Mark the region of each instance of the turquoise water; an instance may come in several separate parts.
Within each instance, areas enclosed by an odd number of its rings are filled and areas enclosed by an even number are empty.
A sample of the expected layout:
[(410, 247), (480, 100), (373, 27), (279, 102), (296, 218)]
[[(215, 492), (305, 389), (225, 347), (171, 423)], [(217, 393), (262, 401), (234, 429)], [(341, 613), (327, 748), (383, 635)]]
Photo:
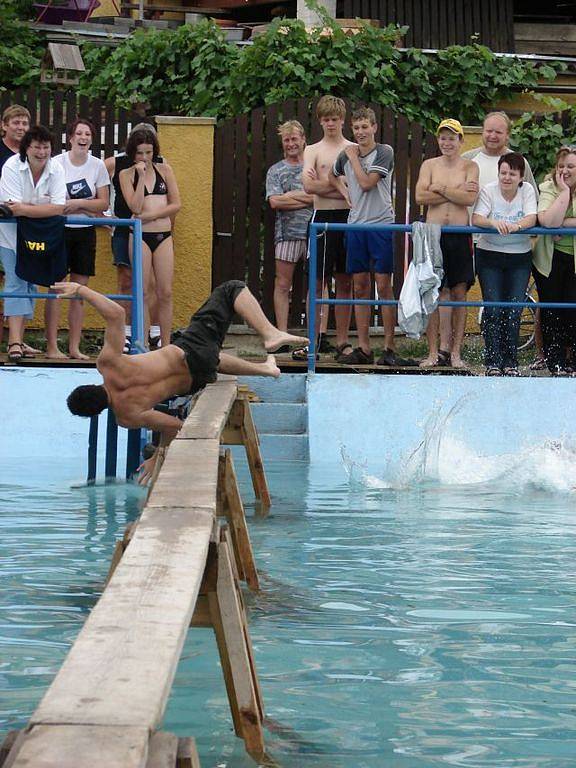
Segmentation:
[[(496, 475), (488, 469), (502, 463), (493, 457), (467, 457), (475, 483), (462, 485), (462, 456), (458, 456), (458, 472), (442, 467), (443, 483), (401, 472), (365, 471), (346, 459), (345, 465), (314, 467), (289, 463), (266, 466), (275, 504), (268, 519), (251, 518), (251, 534), (263, 587), (260, 596), (247, 595), (251, 633), (267, 713), (272, 722), (267, 738), (268, 751), (284, 768), (429, 768), (446, 765), (479, 768), (572, 768), (576, 763), (576, 517), (569, 476), (576, 477), (576, 459), (570, 449), (553, 445), (540, 448), (541, 476), (511, 468)], [(4, 481), (0, 491), (4, 583), (1, 616), (3, 690), (10, 689), (2, 711), (2, 728), (23, 726), (98, 594), (115, 538), (135, 513), (138, 492), (125, 487), (70, 490), (64, 479), (29, 490)], [(210, 630), (190, 631), (163, 727), (197, 739), (203, 768), (247, 768), (254, 765), (233, 733), (213, 636)], [(246, 473), (239, 471), (245, 497), (250, 496)]]

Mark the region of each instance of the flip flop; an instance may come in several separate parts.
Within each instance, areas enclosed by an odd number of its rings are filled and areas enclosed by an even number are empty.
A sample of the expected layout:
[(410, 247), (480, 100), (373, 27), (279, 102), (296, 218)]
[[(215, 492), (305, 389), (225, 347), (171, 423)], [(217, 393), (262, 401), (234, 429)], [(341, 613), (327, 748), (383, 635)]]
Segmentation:
[[(337, 362), (343, 362), (342, 358), (347, 355), (353, 352), (353, 346), (349, 343), (344, 343), (337, 346), (335, 350), (335, 353), (334, 357)], [(349, 350), (349, 352), (345, 352), (345, 350)]]
[(436, 365), (438, 367), (449, 367), (452, 365), (451, 356), (451, 352), (444, 350), (438, 350), (438, 359)]
[[(308, 346), (304, 346), (293, 350), (291, 356), (294, 361), (301, 362), (307, 362), (308, 358), (309, 348)], [(316, 353), (316, 360), (319, 361), (320, 357), (318, 353)]]

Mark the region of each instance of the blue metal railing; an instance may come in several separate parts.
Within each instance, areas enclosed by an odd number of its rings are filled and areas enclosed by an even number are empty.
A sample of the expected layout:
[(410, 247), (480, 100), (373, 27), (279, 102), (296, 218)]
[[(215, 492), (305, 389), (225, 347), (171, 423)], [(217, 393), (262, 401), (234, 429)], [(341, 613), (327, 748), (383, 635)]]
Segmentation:
[[(113, 226), (124, 226), (133, 228), (132, 249), (132, 293), (124, 295), (107, 294), (107, 298), (131, 302), (132, 345), (131, 355), (146, 352), (144, 333), (144, 302), (142, 256), (142, 222), (138, 219), (124, 219), (105, 217), (69, 216), (65, 218), (67, 224), (80, 225)], [(106, 436), (105, 473), (106, 478), (115, 477), (117, 457), (117, 424), (113, 414), (109, 409)], [(129, 429), (128, 434), (128, 442), (126, 460), (126, 478), (131, 477), (139, 466), (142, 442), (142, 429)], [(98, 434), (98, 416), (91, 417), (88, 445), (88, 471), (87, 480), (88, 484), (95, 483)], [(58, 298), (58, 294), (37, 292), (31, 293), (9, 293), (0, 291), (0, 298), (29, 298), (53, 300)], [(1, 219), (0, 224), (12, 222), (16, 219)]]
[[(376, 306), (397, 305), (399, 300), (341, 299), (326, 299), (317, 297), (316, 284), (318, 252), (317, 238), (319, 233), (329, 231), (382, 231), (411, 233), (412, 229), (411, 225), (401, 224), (367, 224), (319, 223), (311, 222), (309, 229), (309, 304), (308, 321), (309, 335), (307, 367), (309, 373), (315, 372), (316, 354), (316, 323), (317, 305), (337, 306), (342, 305), (365, 305)], [(576, 309), (576, 304), (555, 302), (510, 302), (466, 301), (462, 302), (450, 301), (441, 301), (437, 306), (462, 307), (509, 307), (520, 308), (525, 307), (549, 309)], [(576, 235), (576, 228), (557, 228), (533, 227), (522, 231), (523, 235)], [(442, 226), (442, 233), (480, 234), (487, 233), (499, 234), (497, 230), (470, 226)]]

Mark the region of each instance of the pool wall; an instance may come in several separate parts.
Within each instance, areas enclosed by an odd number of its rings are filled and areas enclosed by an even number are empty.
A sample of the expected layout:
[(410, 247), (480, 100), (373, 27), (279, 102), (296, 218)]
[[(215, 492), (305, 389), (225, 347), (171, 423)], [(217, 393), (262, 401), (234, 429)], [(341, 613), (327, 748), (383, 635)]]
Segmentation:
[(377, 463), (382, 454), (391, 450), (401, 453), (416, 447), (423, 437), (427, 422), (436, 415), (447, 415), (454, 405), (455, 411), (449, 420), (448, 429), (476, 451), (495, 454), (512, 452), (547, 439), (576, 437), (576, 383), (573, 379), (529, 378), (493, 378), (461, 376), (312, 374), (308, 378), (308, 400), (310, 455), (311, 464), (340, 462), (342, 448), (354, 461), (366, 461), (370, 465)]
[[(2, 412), (2, 428), (0, 432), (0, 461), (7, 459), (43, 459), (47, 456), (64, 459), (73, 459), (87, 470), (87, 456), (89, 419), (81, 419), (70, 414), (66, 405), (66, 396), (74, 387), (85, 384), (100, 384), (103, 380), (95, 369), (6, 367), (0, 369), (0, 400)], [(98, 476), (102, 476), (105, 446), (106, 412), (99, 417)], [(126, 447), (126, 430), (120, 428), (118, 438), (118, 475), (122, 474), (125, 465)]]

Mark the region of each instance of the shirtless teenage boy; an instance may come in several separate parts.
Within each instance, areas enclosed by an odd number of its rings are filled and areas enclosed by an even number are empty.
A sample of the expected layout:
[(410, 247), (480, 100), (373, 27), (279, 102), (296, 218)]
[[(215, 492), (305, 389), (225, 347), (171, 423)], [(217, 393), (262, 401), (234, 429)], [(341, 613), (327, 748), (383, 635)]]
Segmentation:
[[(106, 322), (104, 345), (97, 359), (97, 368), (104, 380), (102, 385), (84, 385), (76, 388), (68, 397), (68, 407), (73, 414), (86, 417), (96, 415), (108, 407), (112, 408), (120, 425), (131, 428), (145, 427), (161, 432), (160, 447), (167, 446), (183, 425), (178, 418), (154, 410), (155, 405), (170, 397), (195, 393), (216, 379), (217, 371), (230, 374), (279, 377), (280, 373), (272, 353), (284, 344), (299, 344), (303, 339), (280, 331), (269, 322), (255, 298), (242, 281), (228, 281), (215, 289), (207, 301), (192, 317), (188, 328), (176, 334), (171, 343), (152, 352), (129, 356), (124, 354), (124, 310), (120, 305), (86, 286), (70, 282), (57, 283), (51, 288), (62, 298), (81, 298), (93, 306)], [(234, 313), (238, 313), (261, 337), (268, 355), (265, 363), (255, 363), (220, 352), (223, 342)], [(143, 464), (143, 480), (152, 472), (156, 456)]]
[[(478, 180), (479, 172), (477, 164), (460, 156), (464, 132), (459, 121), (450, 118), (441, 121), (436, 131), (441, 157), (426, 160), (421, 167), (416, 189), (416, 202), (428, 207), (426, 221), (442, 225), (465, 226), (469, 224), (468, 206), (473, 205), (479, 190)], [(442, 307), (430, 316), (427, 332), (429, 354), (421, 363), (422, 367), (451, 364), (458, 369), (466, 367), (461, 355), (466, 318), (466, 307), (452, 308)], [(467, 291), (475, 281), (471, 235), (444, 232), (441, 236), (441, 248), (443, 256), (444, 277), (440, 292), (440, 301), (465, 301)], [(438, 346), (438, 330), (440, 330), (440, 346)]]
[[(346, 113), (346, 109), (342, 99), (326, 95), (319, 100), (316, 111), (317, 118), (321, 125), (323, 132), (322, 140), (309, 146), (304, 151), (303, 164), (303, 184), (305, 192), (314, 196), (314, 210), (312, 222), (347, 223), (350, 205), (340, 192), (332, 186), (329, 174), (339, 154), (348, 146), (353, 145), (342, 134)], [(346, 251), (343, 231), (329, 232), (318, 235), (316, 288), (318, 299), (322, 296), (323, 287), (328, 284), (334, 273), (336, 288), (336, 299), (352, 299), (352, 276), (346, 273)], [(353, 352), (348, 337), (351, 315), (351, 305), (335, 306), (337, 357)], [(309, 276), (309, 280), (312, 285), (313, 276)], [(317, 317), (317, 333), (320, 318)], [(323, 306), (323, 313), (328, 310)]]

